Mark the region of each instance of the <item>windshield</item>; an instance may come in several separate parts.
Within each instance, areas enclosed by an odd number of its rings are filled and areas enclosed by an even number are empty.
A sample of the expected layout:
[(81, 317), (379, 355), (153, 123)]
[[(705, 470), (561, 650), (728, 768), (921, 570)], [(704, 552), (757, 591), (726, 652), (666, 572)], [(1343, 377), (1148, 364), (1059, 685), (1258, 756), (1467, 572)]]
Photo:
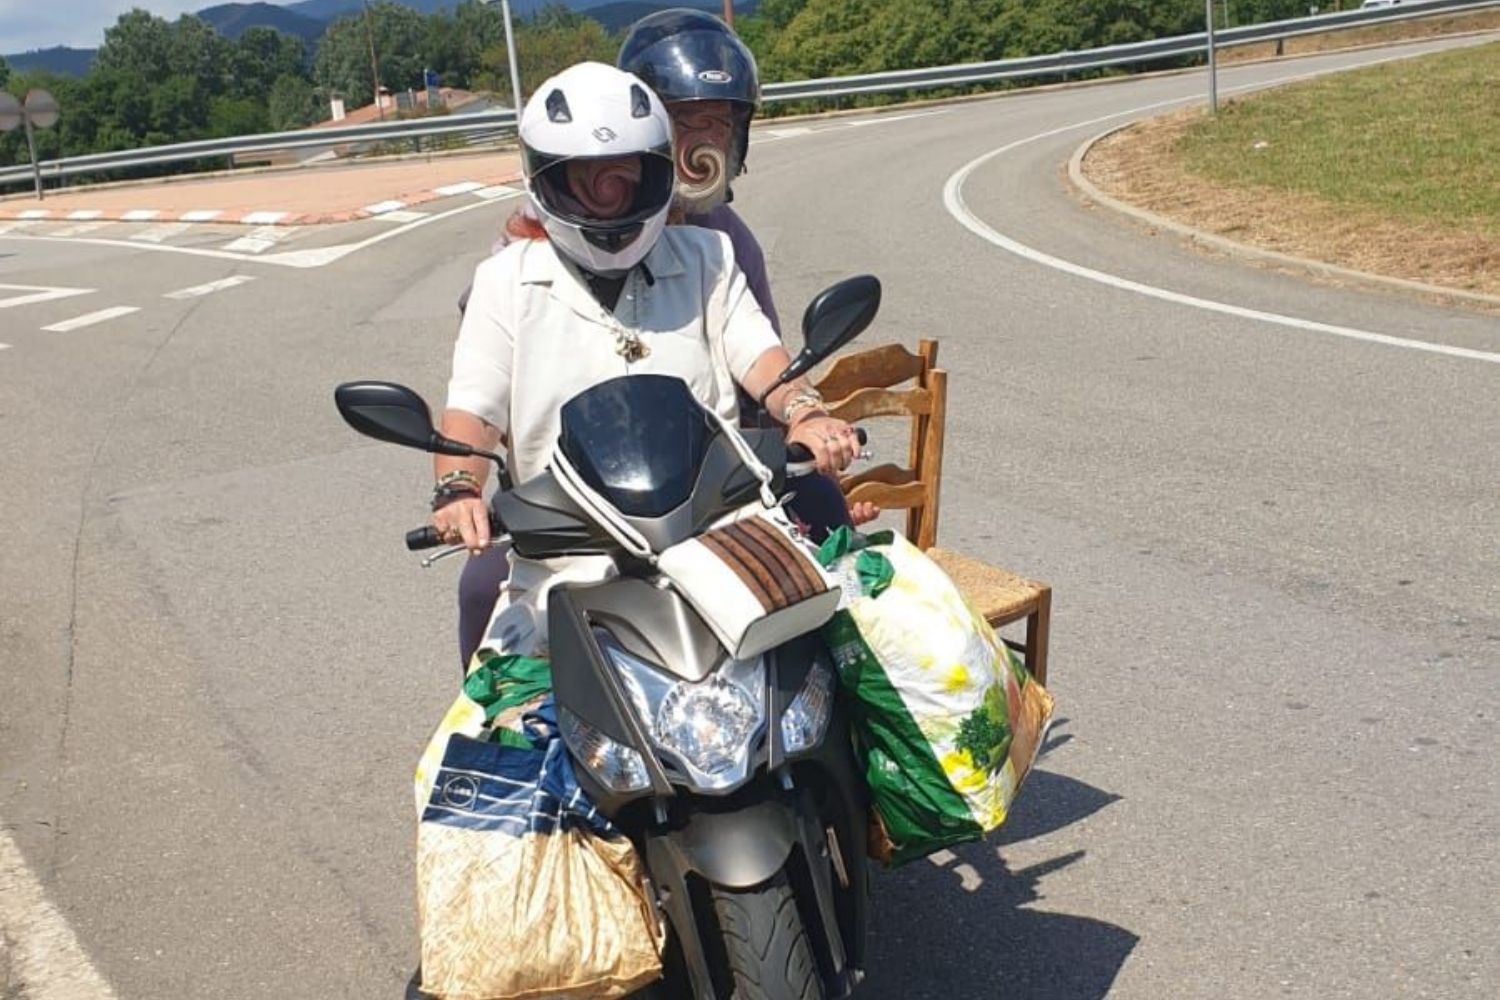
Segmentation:
[(564, 405), (561, 412), (561, 450), (586, 483), (628, 517), (660, 517), (682, 505), (691, 496), (699, 468), (718, 428), (681, 379), (669, 376), (644, 374), (618, 377), (583, 392)]

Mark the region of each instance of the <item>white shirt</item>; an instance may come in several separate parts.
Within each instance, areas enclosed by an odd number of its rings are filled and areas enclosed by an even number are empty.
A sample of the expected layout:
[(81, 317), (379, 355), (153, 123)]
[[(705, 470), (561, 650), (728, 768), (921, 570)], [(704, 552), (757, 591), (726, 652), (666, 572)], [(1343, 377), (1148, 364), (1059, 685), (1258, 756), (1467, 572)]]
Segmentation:
[[(543, 472), (560, 430), (560, 408), (573, 396), (612, 377), (640, 373), (669, 374), (684, 379), (699, 402), (732, 420), (737, 415), (736, 387), (763, 353), (781, 343), (735, 263), (730, 239), (722, 233), (690, 226), (670, 226), (644, 261), (655, 282), (648, 285), (637, 267), (625, 281), (615, 315), (604, 309), (575, 275), (561, 263), (549, 241), (517, 241), (479, 265), (455, 349), (447, 405), (485, 420), (506, 435), (511, 473), (517, 484)], [(649, 352), (640, 360), (628, 363), (618, 351), (618, 336), (632, 330)], [(622, 433), (650, 433), (650, 428), (621, 428)]]

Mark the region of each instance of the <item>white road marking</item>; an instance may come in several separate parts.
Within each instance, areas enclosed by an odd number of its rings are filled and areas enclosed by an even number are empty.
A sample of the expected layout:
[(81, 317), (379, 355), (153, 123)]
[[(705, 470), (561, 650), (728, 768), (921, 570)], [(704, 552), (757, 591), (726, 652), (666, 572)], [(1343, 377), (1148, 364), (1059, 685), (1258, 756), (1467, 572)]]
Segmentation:
[(399, 200), (388, 200), (365, 206), (362, 210), (372, 215), (378, 215), (389, 212), (398, 210), (406, 207), (406, 203)]
[(29, 1000), (114, 1000), (115, 994), (93, 966), (63, 916), (47, 899), (44, 890), (27, 866), (9, 833), (0, 825), (0, 939), (8, 949), (7, 996), (11, 987)]
[(477, 197), (486, 200), (491, 200), (509, 196), (516, 193), (518, 189), (502, 184), (478, 188), (471, 192)]
[(177, 300), (181, 300), (203, 296), (218, 291), (238, 286), (254, 280), (254, 276), (248, 275), (236, 275), (225, 278), (163, 294), (165, 298)]
[(111, 224), (106, 221), (95, 221), (91, 222), (85, 222), (65, 227), (55, 231), (53, 235), (64, 237), (73, 237), (100, 230)]
[(100, 218), (103, 214), (101, 210), (83, 209), (76, 210), (68, 214), (67, 219), (71, 221), (88, 221)]
[(393, 210), (371, 217), (380, 221), (403, 223), (408, 223), (427, 217), (427, 213), (413, 210)]
[(131, 235), (128, 239), (145, 242), (159, 243), (172, 236), (177, 235), (191, 228), (192, 223), (184, 222), (169, 222), (150, 227), (138, 233)]
[(4, 343), (0, 343), (0, 351), (6, 350), (10, 349), (11, 345)]
[(150, 221), (158, 217), (160, 213), (159, 210), (138, 209), (125, 212), (120, 218), (124, 221), (134, 222), (145, 221)]
[(779, 139), (794, 137), (810, 133), (814, 131), (811, 127), (803, 126), (791, 126), (780, 128), (769, 128), (760, 130), (761, 133)]
[(274, 225), (287, 217), (291, 213), (275, 211), (258, 211), (249, 213), (241, 219), (241, 223), (249, 225), (266, 226)]
[[(355, 243), (283, 252), (264, 256), (255, 256), (223, 249), (213, 249), (156, 244), (131, 243), (125, 240), (86, 237), (71, 241), (94, 245), (124, 247), (214, 259), (248, 262), (259, 262), (300, 269), (309, 269), (321, 267), (391, 238), (400, 236), (416, 228), (474, 210), (486, 208), (490, 202), (524, 194), (521, 190), (507, 189), (489, 194), (486, 199), (463, 205), (410, 222)], [(14, 240), (34, 242), (66, 242), (61, 238), (51, 235), (25, 235), (10, 236)], [(6, 228), (0, 225), (0, 235), (6, 235)], [(291, 233), (283, 229), (276, 232)]]
[[(1006, 144), (967, 163), (947, 179), (942, 196), (946, 209), (958, 222), (983, 239), (1012, 254), (1080, 278), (1152, 298), (1220, 314), (1371, 343), (1489, 363), (1500, 363), (1500, 354), (1394, 336), (1248, 308), (1179, 293), (1088, 268), (1047, 254), (1004, 235), (984, 223), (965, 203), (962, 196), (963, 184), (977, 168), (1019, 147), (1069, 132), (1167, 107), (1200, 102), (1201, 95), (1158, 102), (1044, 131)], [(1341, 67), (1293, 75), (1259, 83), (1229, 88), (1224, 93), (1249, 91), (1402, 59), (1410, 56), (1389, 56)]]
[(47, 218), (50, 214), (50, 210), (44, 209), (35, 209), (31, 210), (26, 210), (18, 213), (18, 218), (22, 220), (33, 221)]
[(225, 250), (234, 253), (260, 254), (281, 242), (291, 235), (290, 229), (267, 225), (253, 230), (248, 234), (226, 244)]
[(0, 284), (0, 291), (18, 291), (24, 294), (0, 299), (0, 309), (10, 308), (92, 293), (95, 289)]
[(61, 333), (69, 332), (124, 316), (139, 311), (139, 307), (129, 306), (116, 306), (100, 310), (47, 326), (43, 327), (42, 331)]
[(476, 191), (484, 187), (480, 182), (466, 181), (447, 185), (433, 189), (433, 193), (442, 196), (452, 196)]
[(220, 210), (191, 210), (180, 215), (179, 219), (184, 222), (196, 223), (212, 221), (224, 213)]
[(843, 123), (844, 127), (856, 128), (897, 122), (914, 119), (934, 116), (948, 113), (949, 109), (937, 109), (933, 110), (880, 116), (849, 121)]

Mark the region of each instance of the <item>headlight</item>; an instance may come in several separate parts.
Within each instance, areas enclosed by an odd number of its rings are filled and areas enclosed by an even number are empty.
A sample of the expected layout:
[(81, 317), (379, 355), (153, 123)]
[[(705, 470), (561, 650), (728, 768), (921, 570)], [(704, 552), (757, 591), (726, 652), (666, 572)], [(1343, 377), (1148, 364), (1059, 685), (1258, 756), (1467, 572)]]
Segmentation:
[(750, 742), (761, 724), (761, 707), (740, 686), (716, 674), (697, 684), (678, 683), (669, 692), (657, 712), (654, 727), (655, 739), (665, 748), (678, 754), (699, 771), (711, 777), (724, 775), (743, 761)]
[(594, 634), (654, 745), (686, 772), (693, 786), (704, 791), (726, 791), (744, 780), (749, 771), (752, 747), (764, 728), (765, 667), (762, 659), (723, 662), (714, 673), (698, 682), (681, 681), (624, 649), (606, 630), (596, 629)]
[(789, 755), (812, 749), (822, 739), (830, 718), (833, 704), (833, 686), (831, 672), (822, 663), (814, 663), (802, 688), (783, 713), (780, 722), (784, 749)]
[(650, 780), (643, 757), (637, 751), (614, 740), (565, 709), (560, 709), (559, 720), (565, 742), (574, 754), (595, 777), (613, 791), (620, 792), (640, 791), (650, 787)]

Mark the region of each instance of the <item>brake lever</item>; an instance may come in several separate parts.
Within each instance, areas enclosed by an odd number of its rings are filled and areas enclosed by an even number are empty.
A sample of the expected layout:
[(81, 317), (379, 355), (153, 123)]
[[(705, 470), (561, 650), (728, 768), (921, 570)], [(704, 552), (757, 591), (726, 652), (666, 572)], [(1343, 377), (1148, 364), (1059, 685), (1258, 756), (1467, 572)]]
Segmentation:
[[(420, 564), (422, 568), (429, 568), (439, 561), (460, 553), (469, 552), (468, 546), (463, 545), (456, 545), (439, 551), (423, 559)], [(486, 549), (496, 547), (500, 542), (508, 540), (508, 535), (499, 537), (493, 537), (482, 547)]]

